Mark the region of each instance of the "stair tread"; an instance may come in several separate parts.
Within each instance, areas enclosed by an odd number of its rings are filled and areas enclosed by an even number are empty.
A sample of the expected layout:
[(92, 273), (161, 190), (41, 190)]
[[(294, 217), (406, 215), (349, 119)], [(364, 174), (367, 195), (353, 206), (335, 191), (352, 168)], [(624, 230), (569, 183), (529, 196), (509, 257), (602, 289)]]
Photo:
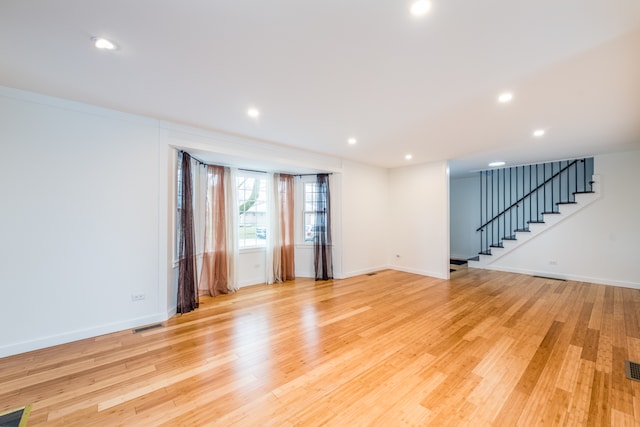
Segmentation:
[(503, 237), (503, 241), (504, 240), (514, 241), (517, 240), (516, 236), (512, 236), (514, 235), (510, 236), (507, 236)]
[(588, 194), (595, 193), (595, 191), (577, 191), (572, 193), (575, 195), (576, 194)]
[(541, 213), (544, 215), (549, 214), (560, 214), (560, 212), (558, 211), (546, 211)]
[(483, 251), (478, 253), (481, 255), (491, 255), (491, 252), (489, 251)]
[(563, 202), (556, 202), (556, 205), (567, 204), (577, 204), (577, 202), (573, 201), (565, 201)]
[(517, 229), (513, 231), (517, 232), (530, 232), (530, 230), (528, 229)]
[(531, 220), (527, 221), (527, 223), (532, 224), (536, 223), (539, 224), (544, 224), (545, 222), (546, 221), (536, 220)]
[(505, 247), (501, 244), (494, 244), (490, 245), (490, 248), (503, 248)]

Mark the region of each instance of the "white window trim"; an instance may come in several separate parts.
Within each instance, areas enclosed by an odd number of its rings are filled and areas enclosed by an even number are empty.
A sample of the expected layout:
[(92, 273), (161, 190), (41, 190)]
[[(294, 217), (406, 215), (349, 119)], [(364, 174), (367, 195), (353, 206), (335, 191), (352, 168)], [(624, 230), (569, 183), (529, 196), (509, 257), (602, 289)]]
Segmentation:
[[(241, 246), (240, 243), (239, 231), (240, 225), (240, 216), (238, 212), (236, 212), (238, 220), (238, 245), (239, 251), (247, 253), (256, 250), (266, 250), (266, 241), (264, 245), (257, 245)], [(266, 173), (262, 172), (254, 171), (248, 171), (239, 169), (236, 176), (239, 178), (252, 177), (266, 181), (267, 178)], [(270, 207), (266, 205), (266, 214), (268, 216)], [(238, 203), (240, 203), (240, 199), (238, 197)], [(236, 189), (237, 192), (237, 186)]]

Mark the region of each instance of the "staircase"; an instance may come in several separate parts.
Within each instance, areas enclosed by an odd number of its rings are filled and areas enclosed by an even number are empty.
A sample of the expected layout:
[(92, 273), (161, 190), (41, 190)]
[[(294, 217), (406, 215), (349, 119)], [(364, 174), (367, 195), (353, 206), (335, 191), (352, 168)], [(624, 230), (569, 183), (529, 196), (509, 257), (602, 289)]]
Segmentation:
[(490, 170), (480, 172), (480, 225), (475, 232), (479, 234), (480, 246), (479, 255), (469, 260), (469, 268), (489, 268), (492, 263), (536, 236), (547, 231), (598, 199), (600, 195), (598, 177), (593, 175), (593, 158), (571, 160)]

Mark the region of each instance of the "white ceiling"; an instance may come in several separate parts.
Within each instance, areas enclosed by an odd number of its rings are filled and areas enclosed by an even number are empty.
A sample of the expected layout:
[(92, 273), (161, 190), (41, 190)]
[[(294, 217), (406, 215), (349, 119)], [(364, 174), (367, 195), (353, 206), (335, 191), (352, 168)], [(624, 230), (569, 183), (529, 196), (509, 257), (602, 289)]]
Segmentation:
[[(207, 129), (255, 138), (384, 167), (452, 159), (453, 174), (481, 168), (494, 159), (516, 164), (640, 148), (640, 0), (485, 0), (435, 0), (430, 14), (419, 19), (408, 14), (410, 2), (403, 0), (244, 0), (109, 0), (1, 0), (0, 5), (0, 85), (19, 88)], [(99, 52), (89, 43), (92, 36), (108, 37), (120, 46), (116, 52)], [(495, 97), (504, 90), (514, 91), (514, 101), (500, 106)], [(263, 112), (256, 121), (245, 114), (251, 105)], [(530, 133), (537, 128), (548, 129), (545, 138), (535, 140)], [(345, 142), (351, 136), (359, 140), (354, 147)], [(414, 156), (410, 162), (403, 158), (408, 152)]]

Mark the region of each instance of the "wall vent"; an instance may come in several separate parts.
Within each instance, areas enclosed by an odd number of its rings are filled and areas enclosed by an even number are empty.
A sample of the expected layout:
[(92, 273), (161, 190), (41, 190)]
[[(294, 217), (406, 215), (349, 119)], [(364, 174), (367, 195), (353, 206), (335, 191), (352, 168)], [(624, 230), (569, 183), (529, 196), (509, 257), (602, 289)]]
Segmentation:
[(138, 333), (143, 332), (154, 329), (164, 327), (164, 324), (160, 323), (156, 323), (158, 324), (147, 325), (149, 326), (144, 326), (139, 328), (133, 329), (133, 333)]
[(560, 281), (564, 281), (566, 282), (567, 280), (562, 278), (554, 277), (545, 276), (539, 275), (533, 275), (533, 277), (538, 278), (553, 280)]

